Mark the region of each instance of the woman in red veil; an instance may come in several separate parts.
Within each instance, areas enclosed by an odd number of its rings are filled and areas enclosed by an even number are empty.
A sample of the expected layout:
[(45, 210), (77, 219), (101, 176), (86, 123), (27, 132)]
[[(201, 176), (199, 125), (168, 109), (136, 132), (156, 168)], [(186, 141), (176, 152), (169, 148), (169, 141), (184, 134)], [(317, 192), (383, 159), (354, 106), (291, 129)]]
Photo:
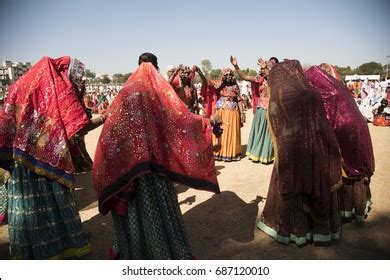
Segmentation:
[(145, 53), (140, 56), (138, 69), (133, 73), (109, 108), (109, 115), (100, 137), (95, 154), (93, 172), (94, 187), (99, 199), (99, 211), (103, 214), (112, 213), (115, 233), (112, 257), (123, 259), (192, 259), (192, 253), (174, 188), (173, 182), (184, 184), (195, 188), (219, 192), (214, 163), (211, 140), (212, 131), (209, 120), (190, 112), (167, 81), (158, 72), (157, 57), (150, 53)]
[(79, 257), (89, 253), (90, 249), (86, 235), (82, 228), (80, 218), (71, 191), (75, 186), (74, 172), (89, 161), (77, 162), (83, 155), (79, 145), (83, 139), (78, 137), (104, 122), (104, 118), (90, 119), (81, 103), (84, 86), (83, 76), (85, 65), (76, 59), (65, 56), (57, 59), (45, 57), (38, 62), (25, 74), (11, 86), (4, 108), (0, 113), (0, 167), (8, 171), (10, 177), (7, 183), (10, 250), (11, 257), (15, 259), (53, 259)]

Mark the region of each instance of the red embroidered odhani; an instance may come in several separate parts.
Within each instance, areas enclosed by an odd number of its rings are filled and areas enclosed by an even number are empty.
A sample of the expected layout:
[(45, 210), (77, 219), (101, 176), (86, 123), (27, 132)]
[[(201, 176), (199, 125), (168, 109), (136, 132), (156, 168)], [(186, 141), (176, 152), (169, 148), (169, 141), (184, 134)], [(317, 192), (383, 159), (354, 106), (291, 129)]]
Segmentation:
[(98, 195), (99, 201), (99, 211), (104, 215), (111, 209), (115, 208), (120, 199), (117, 195), (121, 192), (131, 191), (132, 183), (136, 178), (146, 173), (160, 174), (172, 181), (178, 182), (196, 188), (219, 192), (219, 188), (216, 176), (211, 140), (212, 131), (209, 124), (209, 120), (191, 113), (180, 99), (166, 80), (159, 74), (151, 63), (142, 63), (137, 70), (133, 73), (109, 108), (109, 116), (104, 125), (95, 154), (93, 172), (94, 187)]
[(0, 158), (3, 166), (7, 161), (16, 160), (34, 172), (49, 178), (67, 186), (72, 187), (75, 181), (73, 175), (74, 170), (68, 144), (69, 139), (88, 123), (89, 119), (77, 97), (69, 77), (69, 70), (72, 59), (66, 56), (55, 59), (44, 57), (38, 62), (24, 75), (11, 86), (4, 108), (0, 113)]

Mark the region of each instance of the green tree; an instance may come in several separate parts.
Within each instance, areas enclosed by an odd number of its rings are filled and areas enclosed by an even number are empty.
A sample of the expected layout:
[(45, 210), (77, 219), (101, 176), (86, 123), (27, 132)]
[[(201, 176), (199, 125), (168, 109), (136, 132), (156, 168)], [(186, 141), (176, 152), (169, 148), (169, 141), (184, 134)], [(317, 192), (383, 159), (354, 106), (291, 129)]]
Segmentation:
[(111, 81), (107, 74), (104, 74), (100, 79), (101, 83), (105, 84), (109, 84)]
[(210, 77), (210, 73), (212, 69), (212, 65), (210, 61), (211, 60), (206, 59), (201, 61), (201, 67), (204, 74), (206, 78), (209, 78)]
[(85, 72), (85, 76), (90, 79), (95, 79), (96, 75), (96, 74), (89, 69), (86, 69)]
[(216, 80), (221, 77), (222, 71), (221, 69), (213, 69), (211, 70), (209, 75), (210, 79), (215, 80)]
[(122, 83), (125, 83), (132, 74), (131, 72), (129, 73), (123, 74), (123, 78)]
[(346, 75), (352, 75), (357, 74), (355, 70), (352, 70), (350, 66), (344, 67), (335, 66), (335, 67), (337, 71), (340, 75), (341, 79), (343, 79), (344, 80)]
[(370, 63), (365, 63), (359, 66), (358, 69), (361, 74), (366, 75), (380, 75), (382, 76), (384, 74), (382, 64), (374, 62), (368, 62)]
[(115, 73), (112, 78), (112, 82), (115, 83), (122, 84), (123, 82), (123, 74), (119, 73)]

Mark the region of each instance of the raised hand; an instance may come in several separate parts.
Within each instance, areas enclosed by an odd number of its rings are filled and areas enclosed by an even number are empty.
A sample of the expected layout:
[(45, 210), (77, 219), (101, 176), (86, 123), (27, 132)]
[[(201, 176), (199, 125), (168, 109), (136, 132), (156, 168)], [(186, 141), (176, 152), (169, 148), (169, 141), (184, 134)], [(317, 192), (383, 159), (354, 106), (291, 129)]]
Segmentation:
[(231, 64), (235, 67), (237, 66), (237, 59), (235, 57), (231, 56), (230, 55), (230, 60)]
[(262, 68), (266, 68), (267, 64), (266, 61), (265, 61), (261, 58), (259, 59), (258, 60), (257, 64)]

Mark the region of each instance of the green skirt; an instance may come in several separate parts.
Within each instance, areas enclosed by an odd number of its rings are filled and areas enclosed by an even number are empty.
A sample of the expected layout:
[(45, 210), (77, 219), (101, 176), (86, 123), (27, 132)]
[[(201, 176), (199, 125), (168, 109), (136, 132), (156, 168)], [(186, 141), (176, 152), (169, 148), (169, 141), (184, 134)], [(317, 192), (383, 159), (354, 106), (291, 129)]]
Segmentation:
[(266, 116), (267, 109), (261, 108), (257, 108), (253, 121), (248, 141), (248, 144), (246, 154), (252, 161), (256, 162), (260, 162), (266, 164), (271, 164), (274, 160), (274, 151), (271, 137), (270, 132), (268, 128), (268, 122)]
[(152, 174), (147, 174), (140, 177), (136, 183), (134, 194), (127, 204), (127, 215), (117, 215), (112, 212), (115, 232), (113, 249), (119, 259), (155, 259), (159, 260), (172, 259), (192, 259), (192, 253), (173, 184), (163, 177)]
[(88, 243), (87, 236), (82, 228), (79, 214), (70, 190), (57, 182), (46, 178), (35, 173), (26, 168), (22, 165), (15, 163), (15, 165), (8, 183), (8, 218), (9, 228), (10, 250), (11, 258), (16, 259), (57, 259), (81, 257), (86, 254), (90, 253), (90, 247)]

